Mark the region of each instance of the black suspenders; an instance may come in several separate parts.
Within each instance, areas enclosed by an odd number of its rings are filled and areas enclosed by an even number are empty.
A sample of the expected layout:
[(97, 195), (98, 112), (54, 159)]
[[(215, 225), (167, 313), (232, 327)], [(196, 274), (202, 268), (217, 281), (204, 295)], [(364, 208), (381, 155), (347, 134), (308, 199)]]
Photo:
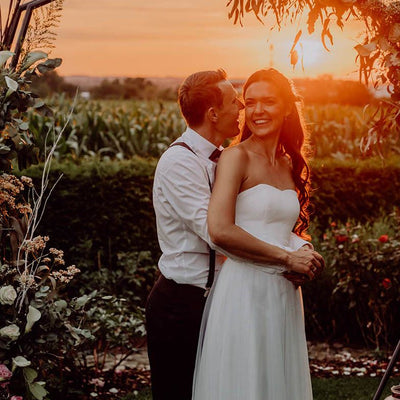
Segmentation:
[[(207, 281), (206, 286), (206, 290), (204, 296), (206, 297), (208, 294), (212, 286), (214, 280), (215, 270), (215, 263), (216, 259), (215, 250), (214, 250), (209, 247), (209, 268)], [(184, 142), (175, 142), (168, 147), (170, 147), (178, 145), (184, 147), (190, 151), (197, 156), (197, 155), (191, 148), (191, 147)], [(210, 189), (210, 193), (212, 191), (212, 187), (210, 177), (208, 176), (209, 185)]]

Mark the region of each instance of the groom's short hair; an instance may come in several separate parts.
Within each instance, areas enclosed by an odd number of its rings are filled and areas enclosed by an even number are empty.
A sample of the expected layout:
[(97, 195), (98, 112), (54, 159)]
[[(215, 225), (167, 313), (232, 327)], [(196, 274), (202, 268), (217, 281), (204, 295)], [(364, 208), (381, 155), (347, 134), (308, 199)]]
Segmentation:
[(222, 68), (215, 71), (203, 71), (197, 72), (187, 77), (179, 88), (178, 95), (178, 102), (183, 116), (190, 127), (202, 125), (206, 110), (211, 106), (222, 106), (223, 98), (222, 92), (217, 85), (218, 83), (227, 79), (227, 74)]

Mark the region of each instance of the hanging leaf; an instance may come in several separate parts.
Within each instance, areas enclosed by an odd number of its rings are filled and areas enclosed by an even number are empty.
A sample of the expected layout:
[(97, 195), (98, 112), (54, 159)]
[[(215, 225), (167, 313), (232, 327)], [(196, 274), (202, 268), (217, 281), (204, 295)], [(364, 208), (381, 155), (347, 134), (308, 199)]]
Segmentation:
[(3, 68), (4, 64), (6, 63), (9, 58), (15, 54), (14, 52), (6, 51), (0, 51), (0, 68)]
[(324, 22), (323, 28), (321, 34), (321, 40), (324, 47), (328, 52), (330, 51), (326, 44), (325, 39), (327, 36), (332, 46), (333, 44), (333, 37), (329, 29), (329, 26), (330, 20), (328, 17)]
[(300, 38), (302, 35), (302, 30), (299, 30), (297, 33), (292, 46), (290, 51), (290, 55), (292, 53), (300, 39)]
[(60, 58), (56, 58), (54, 59), (49, 59), (42, 63), (41, 63), (37, 66), (37, 70), (41, 73), (43, 74), (52, 70), (58, 67), (62, 64), (62, 59)]
[(296, 65), (298, 61), (298, 59), (299, 59), (297, 50), (293, 50), (290, 55), (290, 62), (293, 67), (293, 69)]
[(358, 52), (358, 53), (360, 56), (365, 57), (369, 57), (372, 52), (376, 50), (376, 42), (371, 42), (371, 43), (364, 45), (358, 45), (353, 48)]
[(31, 306), (29, 306), (29, 310), (27, 316), (27, 322), (25, 328), (25, 333), (27, 333), (31, 331), (32, 327), (36, 321), (37, 322), (41, 317), (41, 315), (40, 311), (35, 308)]
[(42, 59), (45, 59), (49, 56), (44, 52), (40, 51), (36, 51), (28, 54), (26, 58), (23, 62), (21, 69), (21, 72), (24, 71), (33, 65), (33, 64)]
[(48, 393), (45, 388), (41, 385), (38, 383), (37, 382), (29, 384), (29, 389), (35, 399), (39, 400), (43, 400), (43, 399), (47, 394)]
[(14, 92), (18, 90), (18, 83), (14, 80), (7, 76), (5, 76), (5, 80), (6, 84), (9, 89), (9, 91)]
[(400, 23), (394, 23), (390, 28), (390, 30), (388, 36), (388, 40), (393, 43), (396, 43), (400, 41)]
[(28, 383), (31, 383), (37, 378), (38, 374), (34, 369), (27, 367), (23, 369), (23, 372), (25, 379)]
[(18, 356), (12, 359), (13, 365), (13, 369), (15, 369), (15, 367), (19, 367), (22, 368), (27, 367), (32, 364), (31, 363), (31, 362), (24, 357), (22, 356)]

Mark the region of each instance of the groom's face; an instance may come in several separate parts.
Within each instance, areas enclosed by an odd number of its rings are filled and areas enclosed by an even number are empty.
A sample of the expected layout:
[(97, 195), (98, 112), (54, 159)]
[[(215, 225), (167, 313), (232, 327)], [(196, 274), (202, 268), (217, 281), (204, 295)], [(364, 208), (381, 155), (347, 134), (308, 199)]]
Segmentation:
[(228, 138), (233, 137), (239, 134), (239, 111), (243, 108), (243, 104), (241, 102), (238, 98), (238, 94), (229, 81), (221, 81), (218, 85), (222, 93), (223, 97), (223, 101), (221, 106), (217, 108), (218, 120), (216, 128), (223, 138)]

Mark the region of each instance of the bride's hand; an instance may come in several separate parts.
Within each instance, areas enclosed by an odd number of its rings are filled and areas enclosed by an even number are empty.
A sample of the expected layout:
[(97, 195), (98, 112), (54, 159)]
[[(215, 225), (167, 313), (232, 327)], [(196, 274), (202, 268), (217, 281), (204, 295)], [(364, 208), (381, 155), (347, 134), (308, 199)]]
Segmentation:
[(307, 247), (303, 247), (298, 250), (293, 252), (290, 252), (287, 259), (286, 266), (289, 272), (295, 272), (301, 274), (305, 274), (309, 279), (313, 279), (322, 272), (325, 264), (323, 258), (320, 254), (315, 251)]

